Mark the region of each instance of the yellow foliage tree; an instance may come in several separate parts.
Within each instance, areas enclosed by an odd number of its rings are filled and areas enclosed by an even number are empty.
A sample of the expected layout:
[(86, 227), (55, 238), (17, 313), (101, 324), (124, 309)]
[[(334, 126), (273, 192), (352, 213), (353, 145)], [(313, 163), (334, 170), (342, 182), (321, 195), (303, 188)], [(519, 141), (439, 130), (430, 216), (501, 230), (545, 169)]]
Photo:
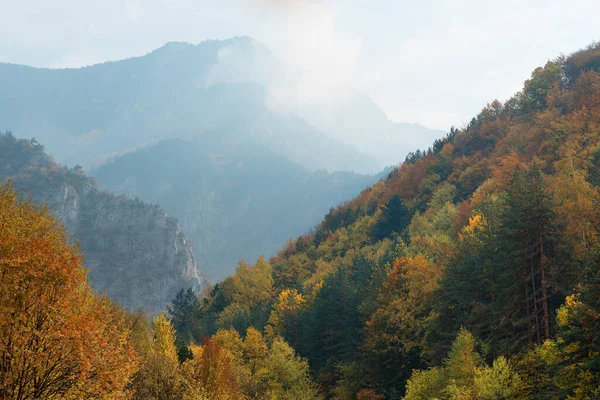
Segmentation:
[(140, 369), (134, 377), (131, 388), (133, 399), (147, 399), (168, 400), (181, 398), (181, 381), (179, 364), (175, 344), (175, 332), (166, 315), (162, 314), (153, 318), (153, 336), (147, 335), (139, 346), (141, 361)]
[(281, 335), (285, 333), (287, 341), (293, 346), (298, 346), (301, 340), (300, 317), (301, 313), (306, 309), (306, 299), (295, 289), (285, 289), (279, 294), (277, 302), (273, 307), (269, 319), (269, 325), (273, 330), (276, 335)]

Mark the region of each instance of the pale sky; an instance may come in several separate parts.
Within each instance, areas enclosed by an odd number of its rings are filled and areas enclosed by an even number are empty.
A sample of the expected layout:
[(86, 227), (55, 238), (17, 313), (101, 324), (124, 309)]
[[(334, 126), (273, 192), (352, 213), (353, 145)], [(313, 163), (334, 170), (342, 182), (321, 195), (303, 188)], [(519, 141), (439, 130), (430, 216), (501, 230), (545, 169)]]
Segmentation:
[(600, 2), (591, 0), (510, 0), (500, 1), (472, 0), (424, 0), (420, 1), (388, 0), (219, 0), (0, 0), (0, 61), (44, 67), (75, 67), (144, 54), (170, 41), (200, 42), (207, 39), (224, 39), (234, 36), (247, 35), (263, 42), (287, 65), (303, 71), (312, 78), (312, 89), (326, 89), (332, 84), (351, 85), (367, 92), (392, 120), (399, 122), (418, 122), (428, 127), (444, 129), (465, 124), (488, 102), (496, 98), (504, 100), (519, 90), (534, 68), (563, 53), (567, 54), (600, 39)]

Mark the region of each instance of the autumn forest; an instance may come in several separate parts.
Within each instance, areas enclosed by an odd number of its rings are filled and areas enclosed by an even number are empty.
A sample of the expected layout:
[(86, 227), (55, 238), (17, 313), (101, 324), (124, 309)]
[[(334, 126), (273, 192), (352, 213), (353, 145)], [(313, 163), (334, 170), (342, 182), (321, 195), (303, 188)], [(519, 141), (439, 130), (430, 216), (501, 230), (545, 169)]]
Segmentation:
[(374, 400), (395, 399), (600, 399), (600, 128), (600, 45), (596, 43), (567, 56), (561, 56), (534, 70), (520, 91), (506, 102), (492, 101), (462, 129), (453, 128), (427, 149), (410, 153), (398, 167), (353, 199), (332, 208), (312, 231), (284, 243), (275, 257), (239, 261), (234, 274), (199, 291), (183, 286), (163, 312), (152, 315), (124, 308), (91, 288), (83, 262), (85, 255), (50, 209), (10, 183), (0, 187), (0, 399), (173, 399), (177, 400), (304, 399)]

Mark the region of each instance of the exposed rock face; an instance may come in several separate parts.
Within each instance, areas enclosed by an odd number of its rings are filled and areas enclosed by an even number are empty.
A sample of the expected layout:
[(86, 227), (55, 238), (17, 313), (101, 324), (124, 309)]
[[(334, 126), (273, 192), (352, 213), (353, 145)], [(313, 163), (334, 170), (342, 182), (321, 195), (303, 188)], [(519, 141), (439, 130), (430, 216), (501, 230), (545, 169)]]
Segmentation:
[(131, 310), (141, 308), (152, 314), (160, 313), (180, 289), (191, 287), (198, 291), (205, 283), (198, 269), (193, 247), (182, 231), (177, 220), (168, 216), (158, 205), (151, 205), (106, 191), (99, 191), (94, 180), (85, 176), (79, 168), (71, 169), (62, 168), (43, 152), (43, 147), (24, 140), (17, 140), (10, 135), (0, 135), (0, 181), (10, 180), (17, 189), (26, 191), (38, 202), (47, 203), (73, 236), (78, 240), (85, 255), (85, 264), (89, 271), (89, 278), (92, 286)]

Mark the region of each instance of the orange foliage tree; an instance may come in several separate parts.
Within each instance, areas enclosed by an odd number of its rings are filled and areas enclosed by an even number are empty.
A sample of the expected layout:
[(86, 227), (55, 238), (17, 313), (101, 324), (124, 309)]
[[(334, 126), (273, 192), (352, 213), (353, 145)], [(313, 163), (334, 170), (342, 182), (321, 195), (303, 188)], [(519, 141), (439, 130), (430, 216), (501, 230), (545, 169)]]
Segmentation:
[(231, 355), (227, 350), (223, 348), (215, 341), (209, 339), (201, 346), (192, 346), (192, 350), (194, 358), (186, 361), (183, 365), (183, 375), (185, 379), (185, 398), (196, 399), (235, 400), (243, 398), (236, 376), (234, 374), (233, 363)]
[(31, 200), (24, 201), (7, 185), (0, 188), (0, 398), (20, 399), (43, 398), (121, 398), (125, 396), (124, 388), (136, 367), (136, 355), (128, 340), (128, 331), (123, 312), (106, 299), (95, 296), (88, 285), (80, 254), (76, 245), (70, 243), (64, 227), (48, 214), (48, 209), (33, 205)]

